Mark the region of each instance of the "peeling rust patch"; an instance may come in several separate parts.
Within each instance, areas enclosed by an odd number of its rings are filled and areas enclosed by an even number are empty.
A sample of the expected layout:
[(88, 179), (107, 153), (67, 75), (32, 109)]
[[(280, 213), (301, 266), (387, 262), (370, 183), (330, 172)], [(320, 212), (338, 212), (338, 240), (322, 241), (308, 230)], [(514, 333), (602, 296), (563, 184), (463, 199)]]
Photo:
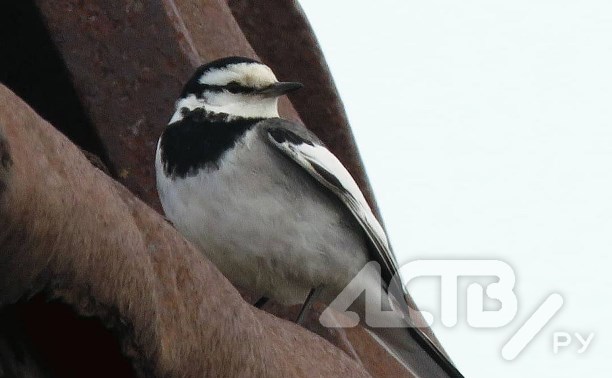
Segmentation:
[(13, 164), (10, 152), (10, 147), (7, 140), (3, 136), (0, 131), (0, 193), (5, 191), (7, 186), (6, 181), (9, 171)]
[(8, 170), (12, 165), (13, 164), (12, 159), (10, 154), (8, 142), (6, 142), (0, 135), (0, 164), (2, 165), (3, 169)]

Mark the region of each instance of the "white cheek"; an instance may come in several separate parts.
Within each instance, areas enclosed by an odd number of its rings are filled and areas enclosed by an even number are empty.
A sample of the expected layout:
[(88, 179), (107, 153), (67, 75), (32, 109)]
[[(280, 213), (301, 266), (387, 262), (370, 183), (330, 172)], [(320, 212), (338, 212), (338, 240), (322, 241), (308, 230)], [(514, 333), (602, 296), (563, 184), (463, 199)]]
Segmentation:
[(274, 117), (278, 117), (278, 98), (269, 98), (263, 99), (259, 98), (255, 98), (250, 101), (250, 103), (244, 107), (245, 111), (249, 112), (254, 116), (267, 118)]
[(211, 93), (206, 91), (203, 96), (203, 100), (207, 105), (218, 106), (225, 106), (229, 104), (241, 101), (239, 95), (234, 94), (226, 92), (215, 92)]
[(261, 99), (257, 98), (252, 100), (252, 104), (256, 111), (264, 117), (278, 117), (278, 98), (269, 98)]

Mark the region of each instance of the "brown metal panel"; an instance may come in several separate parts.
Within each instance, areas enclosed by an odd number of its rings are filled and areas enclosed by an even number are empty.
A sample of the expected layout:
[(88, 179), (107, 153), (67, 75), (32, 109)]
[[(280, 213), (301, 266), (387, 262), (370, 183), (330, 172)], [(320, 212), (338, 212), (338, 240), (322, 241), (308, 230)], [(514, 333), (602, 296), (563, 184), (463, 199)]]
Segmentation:
[(121, 182), (142, 199), (159, 210), (159, 206), (154, 180), (154, 156), (157, 139), (168, 120), (174, 103), (183, 83), (192, 72), (197, 59), (185, 47), (188, 36), (177, 31), (168, 16), (167, 10), (162, 1), (37, 0), (36, 2), (50, 32), (72, 76), (73, 83), (90, 118), (108, 152), (109, 159)]
[[(127, 190), (90, 164), (77, 147), (36, 114), (14, 94), (0, 84), (0, 283), (0, 308), (37, 292), (42, 293), (46, 299), (55, 298), (69, 305), (82, 317), (93, 316), (115, 331), (123, 350), (141, 376), (174, 377), (285, 377), (289, 376), (364, 377), (369, 376), (358, 364), (323, 339), (295, 324), (281, 320), (247, 304), (221, 273), (159, 215)], [(96, 366), (90, 366), (91, 376), (100, 376)], [(80, 345), (96, 353), (95, 345)], [(63, 340), (54, 340), (59, 347)]]

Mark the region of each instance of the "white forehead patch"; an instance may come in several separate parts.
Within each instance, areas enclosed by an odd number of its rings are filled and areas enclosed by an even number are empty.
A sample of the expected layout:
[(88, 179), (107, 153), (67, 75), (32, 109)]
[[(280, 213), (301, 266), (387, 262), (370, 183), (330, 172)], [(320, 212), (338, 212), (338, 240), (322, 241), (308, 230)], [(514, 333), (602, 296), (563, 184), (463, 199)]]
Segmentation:
[(271, 69), (265, 65), (256, 63), (238, 63), (229, 65), (225, 68), (215, 69), (206, 72), (200, 77), (199, 82), (206, 85), (217, 85), (222, 86), (234, 81), (244, 86), (255, 88), (262, 88), (278, 81)]

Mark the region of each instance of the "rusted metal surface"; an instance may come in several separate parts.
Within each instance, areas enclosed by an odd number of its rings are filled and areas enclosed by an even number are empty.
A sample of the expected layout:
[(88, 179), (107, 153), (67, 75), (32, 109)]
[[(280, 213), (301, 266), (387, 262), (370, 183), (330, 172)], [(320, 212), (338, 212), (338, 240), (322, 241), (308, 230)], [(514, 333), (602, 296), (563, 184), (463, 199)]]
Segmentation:
[[(7, 89), (0, 85), (0, 155), (6, 164), (0, 165), (0, 180), (6, 188), (0, 194), (0, 308), (37, 294), (69, 305), (79, 316), (97, 318), (117, 336), (124, 354), (140, 376), (173, 377), (247, 377), (323, 376), (328, 377), (367, 377), (368, 373), (353, 360), (321, 338), (293, 323), (284, 321), (248, 305), (220, 272), (158, 214), (127, 190), (90, 164), (80, 150)], [(98, 366), (88, 366), (90, 373), (82, 376), (99, 376)], [(97, 345), (77, 345), (95, 351)], [(64, 340), (53, 340), (59, 347)], [(4, 341), (0, 333), (0, 351)]]
[(3, 0), (0, 15), (0, 83), (4, 84), (35, 109), (37, 113), (50, 122), (83, 149), (97, 155), (103, 162), (107, 162), (105, 153), (96, 132), (91, 127), (73, 88), (69, 74), (60, 55), (52, 41), (34, 3), (29, 0)]
[(196, 63), (194, 57), (187, 54), (181, 43), (186, 37), (177, 31), (171, 22), (161, 1), (118, 1), (114, 2), (86, 0), (37, 0), (37, 4), (52, 36), (71, 74), (75, 88), (108, 153), (110, 162), (120, 181), (144, 201), (160, 210), (154, 180), (154, 156), (157, 139), (168, 119), (175, 100), (185, 80), (191, 74)]
[[(325, 307), (320, 304), (316, 304), (312, 310), (307, 314), (303, 324), (305, 328), (315, 333), (329, 341), (341, 349), (352, 358), (357, 361), (374, 377), (387, 377), (391, 378), (404, 377), (412, 377), (412, 375), (392, 357), (361, 327), (347, 328), (328, 328), (321, 325), (319, 319)], [(265, 305), (264, 309), (274, 314), (290, 321), (294, 321), (297, 317), (301, 308), (299, 305), (288, 308), (270, 302)]]

